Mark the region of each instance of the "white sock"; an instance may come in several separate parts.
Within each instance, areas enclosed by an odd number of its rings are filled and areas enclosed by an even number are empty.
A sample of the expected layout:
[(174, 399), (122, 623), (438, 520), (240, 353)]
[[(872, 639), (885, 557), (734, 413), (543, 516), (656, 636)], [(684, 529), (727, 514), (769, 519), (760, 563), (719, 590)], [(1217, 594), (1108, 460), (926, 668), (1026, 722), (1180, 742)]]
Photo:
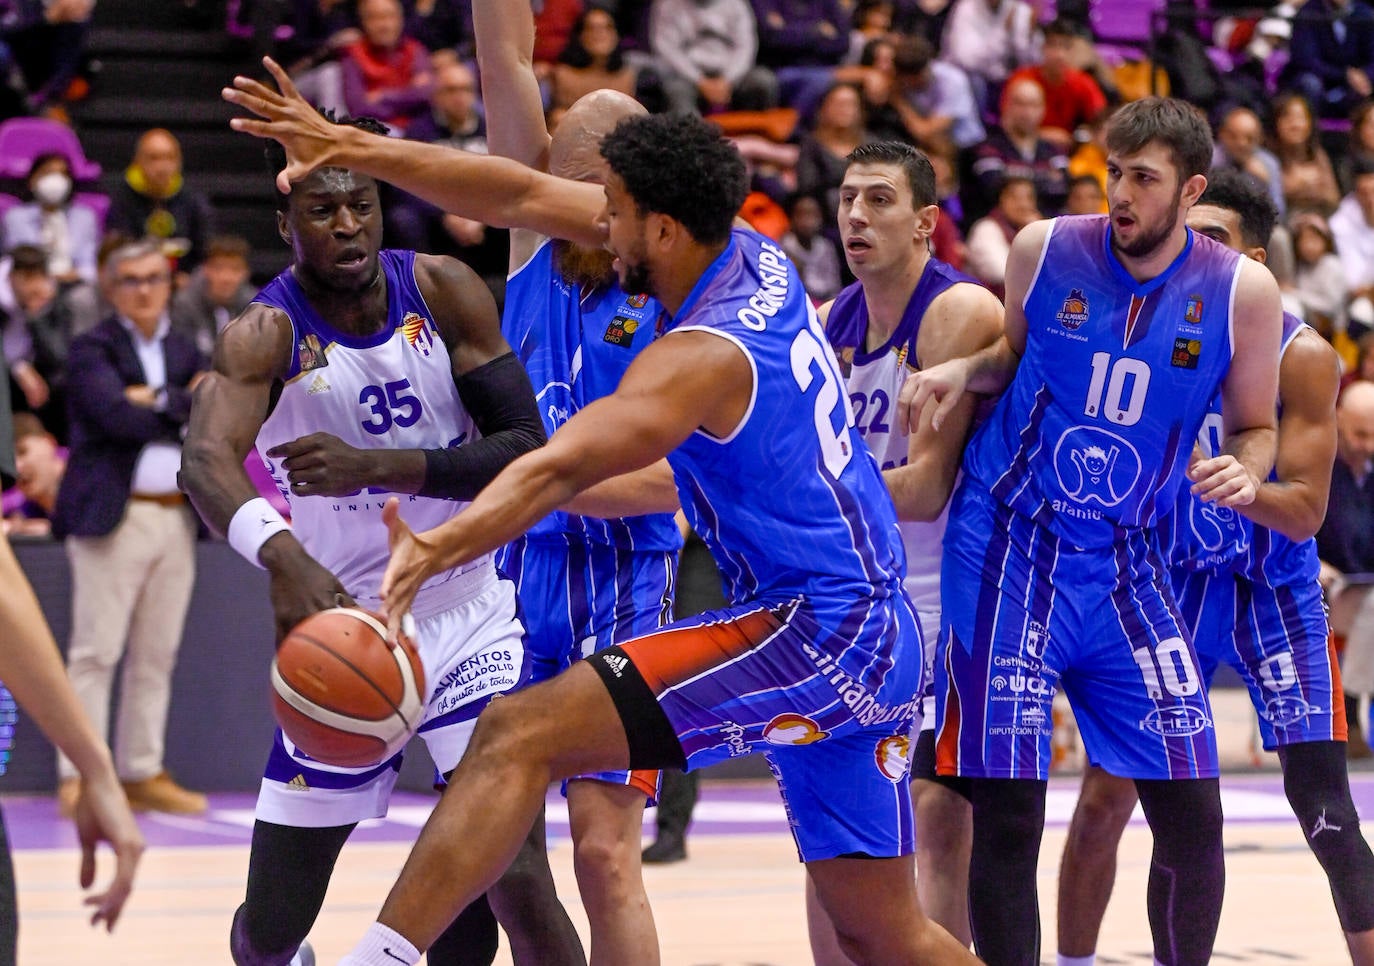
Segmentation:
[(1062, 954), (1057, 954), (1056, 961), (1057, 966), (1095, 966), (1095, 953), (1087, 956), (1079, 957), (1069, 957)]
[(374, 922), (363, 938), (341, 962), (341, 966), (404, 966), (417, 966), (420, 959), (420, 951), (400, 934), (379, 922)]

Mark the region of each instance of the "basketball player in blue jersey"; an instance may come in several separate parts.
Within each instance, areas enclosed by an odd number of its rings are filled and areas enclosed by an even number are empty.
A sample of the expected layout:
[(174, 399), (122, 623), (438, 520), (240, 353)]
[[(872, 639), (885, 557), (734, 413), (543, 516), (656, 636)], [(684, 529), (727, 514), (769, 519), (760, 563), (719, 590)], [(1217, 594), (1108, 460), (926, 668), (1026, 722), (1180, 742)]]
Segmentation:
[[(907, 558), (906, 588), (915, 606), (927, 646), (927, 686), (940, 625), (940, 553), (949, 498), (955, 484), (964, 445), (973, 422), (977, 397), (965, 395), (938, 434), (927, 424), (914, 434), (895, 419), (895, 402), (909, 373), (981, 350), (1001, 335), (1003, 310), (1000, 301), (980, 283), (931, 256), (929, 238), (940, 215), (931, 163), (917, 150), (901, 142), (875, 142), (852, 151), (839, 193), (838, 219), (848, 263), (858, 281), (818, 310), (840, 363), (861, 436), (877, 458), (895, 505)], [(917, 890), (925, 912), (963, 943), (968, 944), (967, 877), (971, 820), (959, 779), (936, 776), (934, 764), (934, 695), (929, 689), (924, 693), (919, 737), (912, 758), (912, 793), (916, 826)], [(840, 962), (832, 932), (809, 902), (813, 955), (818, 963)]]
[(510, 858), (552, 779), (609, 767), (694, 767), (759, 750), (768, 754), (789, 806), (798, 849), (847, 955), (859, 963), (972, 963), (972, 955), (922, 914), (915, 893), (906, 752), (921, 677), (919, 625), (901, 585), (904, 561), (894, 513), (877, 465), (857, 434), (836, 365), (795, 269), (775, 245), (752, 231), (730, 229), (747, 187), (742, 159), (717, 130), (694, 116), (640, 116), (622, 121), (600, 147), (610, 169), (604, 190), (481, 159), (448, 159), (430, 152), (406, 158), (384, 139), (344, 131), (327, 138), (279, 67), (267, 61), (281, 92), (239, 76), (229, 98), (266, 119), (238, 119), (237, 128), (287, 144), (287, 178), (320, 164), (340, 163), (386, 173), (434, 198), (460, 170), (489, 180), (491, 188), (580, 242), (606, 242), (623, 290), (648, 292), (663, 304), (663, 334), (634, 359), (614, 394), (587, 404), (545, 446), (510, 465), (460, 517), (417, 536), (388, 503), (394, 555), (382, 588), (394, 632), (426, 577), (507, 542), (579, 492), (618, 475), (654, 474), (666, 455), (689, 520), (711, 549), (729, 585), (732, 604), (596, 653), (551, 680), (487, 705), (467, 756), (421, 836), (377, 922), (346, 963), (412, 963)]
[[(1265, 747), (1278, 752), (1285, 776), (1285, 789), (1309, 844), (1325, 871), (1354, 964), (1374, 964), (1374, 857), (1361, 834), (1346, 771), (1344, 707), (1318, 579), (1319, 563), (1313, 537), (1325, 514), (1336, 444), (1335, 407), (1341, 365), (1331, 345), (1294, 316), (1285, 314), (1279, 381), (1279, 432), (1275, 473), (1240, 512), (1205, 505), (1186, 492), (1162, 528), (1161, 538), (1170, 549), (1170, 575), (1182, 620), (1191, 630), (1205, 680), (1222, 661), (1233, 665), (1246, 682), (1257, 711)], [(1137, 799), (1131, 782), (1098, 768), (1087, 769), (1060, 868), (1058, 912), (1058, 966), (1092, 966), (1101, 921), (1113, 886), (1117, 845)], [(1188, 227), (1262, 263), (1277, 212), (1267, 193), (1234, 171), (1214, 171), (1199, 202), (1188, 213)], [(1221, 409), (1215, 404), (1198, 441), (1203, 455), (1214, 456)]]
[[(1007, 265), (1006, 334), (992, 349), (913, 375), (903, 390), (901, 418), (930, 418), (937, 428), (964, 390), (1005, 394), (968, 446), (946, 533), (942, 575), (943, 634), (937, 659), (937, 769), (968, 778), (974, 818), (969, 908), (976, 950), (990, 964), (1039, 963), (1039, 927), (1036, 873), (1051, 750), (1052, 699), (1061, 686), (1072, 701), (1090, 761), (1134, 781), (1155, 840), (1148, 899), (1156, 959), (1167, 966), (1203, 965), (1210, 957), (1224, 890), (1220, 802), (1211, 714), (1188, 628), (1179, 620), (1153, 530), (1188, 484), (1213, 509), (1249, 505), (1273, 464), (1281, 309), (1276, 283), (1264, 267), (1185, 227), (1185, 217), (1204, 189), (1212, 142), (1207, 125), (1186, 102), (1148, 97), (1127, 105), (1111, 119), (1107, 132), (1110, 215), (1070, 217), (1035, 223), (1018, 233)], [(1194, 441), (1219, 390), (1225, 402), (1219, 456), (1190, 461)]]
[[(378, 517), (387, 494), (404, 493), (408, 510), (437, 523), (452, 516), (510, 459), (544, 441), (528, 378), (500, 334), (494, 301), (475, 274), (453, 259), (379, 250), (382, 222), (376, 181), (343, 169), (326, 167), (295, 184), (291, 194), (279, 196), (278, 229), (293, 251), (293, 261), (218, 338), (214, 369), (197, 392), (182, 466), (183, 483), (204, 518), (252, 563), (268, 569), (279, 636), (312, 611), (355, 602), (372, 609), (387, 550)], [(259, 796), (245, 901), (234, 917), (230, 949), (239, 966), (314, 962), (304, 940), (321, 907), (336, 857), (357, 822), (385, 815), (401, 757), (364, 769), (327, 766), (302, 754), (278, 730)], [(420, 731), (440, 772), (449, 773), (463, 754), (477, 713), (492, 697), (528, 682), (529, 670), (513, 583), (499, 575), (489, 555), (435, 574), (416, 598), (417, 640), (430, 690)], [(584, 963), (580, 942), (554, 891), (539, 823), (491, 897), (510, 937), (516, 963)], [(254, 491), (241, 465), (255, 440), (292, 509), (290, 527)], [(485, 949), (472, 947), (470, 933), (438, 941), (432, 963), (489, 963), (495, 952), (494, 934)]]
[[(560, 512), (545, 518), (498, 554), (498, 567), (515, 581), (527, 627), (534, 681), (546, 679), (591, 652), (657, 628), (670, 619), (680, 535), (670, 513), (604, 520)], [(512, 228), (503, 331), (533, 380), (545, 429), (550, 435), (585, 404), (612, 392), (632, 359), (653, 339), (660, 308), (654, 299), (619, 288), (606, 251)], [(571, 106), (550, 138), (532, 62), (535, 29), (531, 7), (499, 0), (473, 0), (473, 20), (490, 152), (567, 179), (601, 184), (606, 177), (599, 141), (621, 118), (646, 113), (634, 99), (609, 89), (589, 94)], [(589, 922), (592, 964), (654, 966), (660, 961), (657, 935), (640, 868), (643, 807), (658, 796), (658, 771), (620, 771), (589, 775), (565, 784), (575, 873)]]

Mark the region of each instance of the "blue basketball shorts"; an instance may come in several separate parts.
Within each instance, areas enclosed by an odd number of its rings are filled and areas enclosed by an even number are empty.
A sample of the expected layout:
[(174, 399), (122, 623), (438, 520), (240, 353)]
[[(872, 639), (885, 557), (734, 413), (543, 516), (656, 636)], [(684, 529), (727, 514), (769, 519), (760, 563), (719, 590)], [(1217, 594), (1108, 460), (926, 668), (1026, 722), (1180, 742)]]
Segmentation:
[(765, 755), (779, 783), (802, 862), (854, 855), (889, 857), (909, 854), (914, 846), (910, 796), (907, 787), (911, 730), (918, 708), (922, 672), (920, 631), (909, 601), (901, 594), (893, 598), (851, 601), (852, 622), (818, 618), (813, 598), (781, 603), (754, 602), (699, 614), (622, 645), (676, 733), (690, 769), (759, 751)]
[(1171, 579), (1182, 619), (1192, 633), (1204, 678), (1208, 683), (1222, 661), (1233, 666), (1245, 682), (1257, 712), (1264, 745), (1268, 750), (1300, 742), (1346, 740), (1343, 694), (1320, 587), (1317, 582), (1270, 586), (1231, 572), (1191, 571), (1175, 566)]
[(1061, 686), (1069, 697), (1090, 761), (1121, 777), (1153, 779), (1216, 777), (1217, 757), (1211, 710), (1189, 634), (1178, 615), (1165, 569), (1148, 532), (1123, 529), (1117, 544), (1101, 549), (1077, 548), (995, 500), (967, 476), (954, 498), (944, 545), (942, 576), (943, 633), (936, 668), (937, 726), (936, 753), (938, 774), (970, 777), (1046, 779), (1051, 759), (1052, 701)]
[[(575, 661), (610, 646), (656, 630), (670, 621), (678, 554), (670, 551), (633, 551), (587, 542), (567, 534), (543, 534), (518, 539), (497, 553), (497, 566), (514, 581), (524, 612), (535, 681), (547, 680), (567, 668)], [(661, 774), (655, 770), (598, 772), (578, 777), (638, 788), (652, 804), (657, 798)]]
[[(467, 748), (478, 715), (495, 695), (519, 689), (530, 683), (531, 672), (514, 584), (488, 564), (442, 585), (442, 594), (430, 594), (428, 610), (417, 605), (412, 611), (416, 619), (415, 641), (425, 672), (427, 705), (419, 731), (441, 776), (456, 767)], [(385, 816), (402, 760), (402, 753), (370, 768), (346, 768), (324, 764), (303, 753), (277, 728), (258, 797), (256, 815), (259, 820), (295, 827), (333, 827)]]

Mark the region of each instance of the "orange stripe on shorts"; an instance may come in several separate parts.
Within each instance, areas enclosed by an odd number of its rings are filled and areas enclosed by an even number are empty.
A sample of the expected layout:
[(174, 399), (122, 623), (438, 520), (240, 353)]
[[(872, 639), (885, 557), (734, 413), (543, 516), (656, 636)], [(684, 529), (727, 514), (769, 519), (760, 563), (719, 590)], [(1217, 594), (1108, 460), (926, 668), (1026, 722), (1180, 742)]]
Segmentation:
[(622, 647), (655, 695), (661, 694), (676, 684), (740, 657), (772, 637), (784, 624), (771, 610), (762, 608), (733, 619), (714, 623), (669, 628), (626, 642)]

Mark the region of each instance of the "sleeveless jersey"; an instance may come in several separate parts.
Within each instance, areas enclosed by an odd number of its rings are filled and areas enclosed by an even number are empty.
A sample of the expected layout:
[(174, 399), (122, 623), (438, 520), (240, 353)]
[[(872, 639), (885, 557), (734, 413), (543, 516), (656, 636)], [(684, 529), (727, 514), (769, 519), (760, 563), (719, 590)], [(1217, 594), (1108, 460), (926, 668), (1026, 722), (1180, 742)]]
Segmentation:
[(1006, 506), (1046, 527), (1075, 546), (1093, 548), (1110, 545), (1121, 528), (1153, 527), (1174, 507), (1194, 440), (1231, 361), (1233, 299), (1243, 256), (1189, 230), (1183, 251), (1159, 276), (1142, 283), (1131, 277), (1110, 249), (1109, 223), (1105, 215), (1056, 218), (1051, 224), (1023, 306), (1027, 324), (1026, 350), (1010, 385), (968, 447), (963, 468)]
[[(257, 445), (277, 486), (289, 504), (296, 535), (310, 555), (336, 575), (350, 594), (375, 599), (389, 556), (387, 532), (379, 514), (390, 492), (370, 489), (345, 497), (298, 496), (291, 493), (282, 460), (265, 457), (270, 447), (324, 430), (359, 448), (412, 449), (443, 448), (476, 438), (479, 433), (457, 394), (449, 354), (414, 278), (414, 252), (385, 250), (379, 255), (387, 286), (388, 315), (380, 331), (364, 338), (337, 331), (312, 308), (289, 267), (257, 294), (256, 301), (282, 310), (291, 322), (296, 350), (278, 401), (257, 435)], [(456, 501), (398, 494), (404, 519), (417, 532), (442, 524), (467, 504)], [(437, 574), (424, 584), (416, 602), (417, 617), (429, 609), (425, 601), (430, 592), (459, 575), (490, 563), (489, 554), (462, 567)]]
[(669, 331), (707, 330), (734, 343), (746, 355), (754, 374), (754, 396), (742, 421), (725, 439), (698, 430), (669, 455), (685, 514), (716, 559), (732, 603), (749, 601), (784, 602), (801, 596), (827, 627), (849, 643), (838, 664), (867, 685), (881, 678), (900, 643), (887, 640), (889, 627), (873, 620), (874, 601), (900, 595), (904, 556), (892, 504), (875, 458), (859, 437), (834, 357), (795, 268), (780, 247), (751, 230), (734, 230), (731, 242), (696, 283)]
[[(653, 340), (661, 308), (655, 300), (643, 295), (626, 295), (617, 284), (585, 294), (562, 279), (553, 259), (554, 243), (546, 240), (529, 260), (508, 278), (503, 323), (504, 335), (530, 374), (547, 434), (551, 435), (584, 405), (612, 393), (635, 355)], [(530, 529), (529, 535), (569, 533), (592, 543), (632, 550), (676, 551), (681, 545), (681, 537), (670, 513), (608, 520), (558, 512), (550, 515)]]
[[(1201, 502), (1185, 486), (1180, 492), (1177, 508), (1162, 527), (1163, 535), (1170, 545), (1169, 560), (1175, 565), (1191, 571), (1235, 572), (1256, 582), (1274, 586), (1309, 582), (1317, 578), (1320, 567), (1314, 538), (1296, 543), (1277, 531), (1255, 525), (1235, 510)], [(1221, 410), (1222, 400), (1219, 393), (1213, 401), (1198, 437), (1198, 446), (1209, 459), (1221, 451), (1223, 429)], [(1281, 357), (1307, 325), (1291, 313), (1284, 312)]]
[[(893, 423), (896, 399), (907, 376), (918, 370), (916, 347), (922, 319), (934, 299), (958, 283), (982, 284), (940, 261), (930, 258), (895, 330), (884, 344), (871, 352), (864, 350), (869, 321), (868, 306), (860, 283), (850, 285), (836, 297), (826, 322), (827, 337), (838, 358), (855, 414), (857, 430), (884, 470), (908, 464), (909, 432)], [(906, 590), (921, 614), (939, 614), (941, 550), (949, 506), (932, 522), (899, 521), (907, 560)]]

